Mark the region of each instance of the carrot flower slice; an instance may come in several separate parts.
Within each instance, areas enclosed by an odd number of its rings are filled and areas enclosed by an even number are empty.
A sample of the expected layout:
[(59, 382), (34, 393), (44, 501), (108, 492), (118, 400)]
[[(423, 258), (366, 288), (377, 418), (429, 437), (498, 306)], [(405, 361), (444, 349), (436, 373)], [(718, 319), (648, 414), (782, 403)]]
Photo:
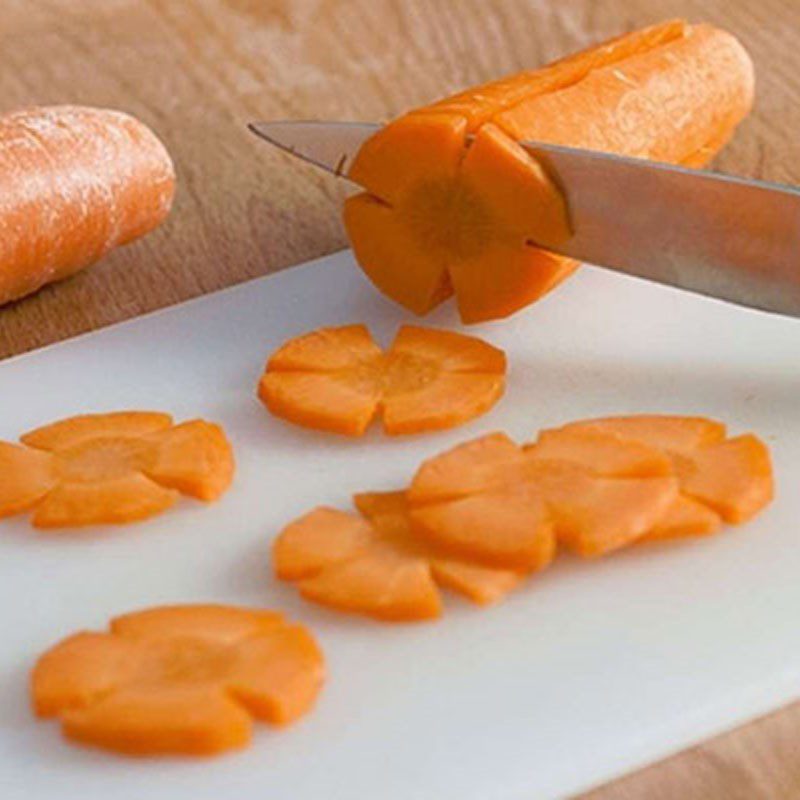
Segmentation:
[(549, 530), (562, 545), (585, 557), (599, 556), (633, 543), (708, 535), (720, 529), (722, 520), (736, 524), (752, 517), (772, 499), (774, 489), (768, 448), (752, 434), (726, 439), (723, 424), (699, 417), (640, 416), (581, 421), (541, 433), (535, 442), (521, 448), (503, 434), (491, 434), (459, 446), (422, 464), (407, 493), (416, 536), (454, 554), (465, 555), (484, 565), (533, 570), (546, 566), (552, 556), (542, 545)]
[(277, 577), (296, 582), (301, 595), (309, 600), (340, 611), (363, 614), (380, 620), (407, 621), (430, 619), (442, 615), (442, 600), (438, 586), (444, 586), (481, 605), (498, 602), (524, 579), (524, 572), (489, 567), (440, 551), (433, 545), (417, 538), (411, 528), (406, 497), (404, 492), (360, 493), (353, 499), (361, 516), (325, 507), (317, 508), (286, 527), (273, 544), (273, 561)]
[(382, 416), (385, 433), (392, 435), (410, 434), (456, 426), (484, 413), (496, 403), (504, 390), (506, 362), (502, 351), (476, 338), (452, 332), (403, 325), (388, 351), (382, 352), (363, 325), (323, 329), (289, 340), (269, 360), (258, 389), (261, 400), (273, 414), (301, 426), (353, 436), (361, 436), (375, 417)]
[(72, 417), (34, 430), (21, 436), (22, 446), (0, 441), (0, 517), (32, 510), (32, 524), (43, 529), (103, 524), (120, 524), (148, 518), (171, 507), (182, 493), (208, 501), (216, 499), (230, 486), (234, 470), (232, 450), (221, 427), (198, 419), (174, 427), (171, 416), (158, 412), (118, 412)]
[(30, 677), (33, 708), (40, 717), (60, 717), (64, 736), (94, 746), (135, 755), (168, 754), (209, 755), (246, 745), (250, 739), (253, 718), (276, 724), (290, 723), (310, 710), (325, 678), (323, 656), (311, 635), (301, 626), (288, 623), (277, 613), (222, 606), (187, 605), (148, 609), (112, 620), (109, 633), (78, 633), (47, 651), (37, 662)]

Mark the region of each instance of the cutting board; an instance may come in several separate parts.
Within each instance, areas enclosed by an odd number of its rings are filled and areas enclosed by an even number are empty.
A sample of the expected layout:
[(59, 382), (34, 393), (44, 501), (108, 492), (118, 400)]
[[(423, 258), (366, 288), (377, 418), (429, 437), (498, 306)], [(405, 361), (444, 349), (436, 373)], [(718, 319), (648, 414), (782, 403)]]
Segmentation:
[[(37, 534), (21, 518), (0, 522), (0, 794), (5, 800), (109, 796), (121, 800), (239, 797), (347, 800), (531, 800), (575, 793), (795, 698), (800, 677), (800, 324), (587, 268), (540, 304), (504, 322), (469, 329), (507, 350), (511, 364), (507, 395), (490, 414), (459, 429), (429, 436), (389, 439), (376, 430), (356, 441), (300, 430), (268, 416), (253, 394), (266, 355), (288, 337), (322, 325), (366, 322), (384, 343), (407, 316), (375, 293), (344, 253), (8, 361), (0, 363), (0, 439), (14, 439), (25, 430), (68, 414), (126, 408), (168, 410), (180, 419), (202, 416), (223, 423), (237, 451), (238, 473), (233, 489), (219, 503), (208, 507), (187, 500), (160, 518), (128, 528)], [(635, 548), (591, 564), (565, 557), (497, 607), (484, 610), (450, 597), (444, 617), (433, 624), (389, 625), (335, 614), (305, 603), (270, 576), (269, 543), (284, 523), (320, 503), (348, 506), (353, 491), (402, 487), (422, 459), (467, 438), (500, 428), (523, 441), (538, 429), (582, 417), (635, 412), (703, 414), (727, 421), (733, 432), (756, 430), (773, 448), (779, 488), (776, 503), (752, 523), (701, 542)], [(39, 652), (76, 629), (99, 629), (115, 614), (158, 603), (212, 601), (278, 608), (312, 627), (327, 655), (330, 676), (314, 713), (286, 730), (260, 726), (251, 749), (214, 760), (131, 760), (74, 746), (60, 739), (56, 723), (34, 721), (27, 707), (26, 674)], [(431, 325), (458, 327), (451, 308), (432, 315)]]

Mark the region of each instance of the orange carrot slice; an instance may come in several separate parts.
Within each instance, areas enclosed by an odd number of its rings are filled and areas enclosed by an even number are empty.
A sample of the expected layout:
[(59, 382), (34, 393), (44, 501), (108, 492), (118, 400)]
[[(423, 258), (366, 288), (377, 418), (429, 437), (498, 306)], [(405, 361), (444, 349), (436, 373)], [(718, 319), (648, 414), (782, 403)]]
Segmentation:
[(442, 615), (442, 602), (437, 583), (461, 594), (477, 604), (485, 605), (499, 601), (519, 584), (525, 575), (520, 571), (490, 568), (440, 552), (430, 543), (419, 540), (412, 531), (405, 492), (357, 494), (353, 501), (363, 517), (328, 508), (318, 508), (287, 526), (273, 543), (273, 561), (276, 575), (285, 580), (295, 581), (302, 597), (333, 609), (390, 621), (409, 621), (430, 619)]
[(234, 472), (233, 453), (222, 429), (211, 423), (197, 420), (172, 427), (171, 416), (156, 412), (119, 412), (74, 417), (39, 428), (22, 436), (25, 447), (0, 442), (0, 467), (8, 467), (10, 477), (0, 488), (0, 516), (32, 510), (32, 521), (35, 527), (54, 528), (104, 524), (121, 524), (148, 518), (173, 506), (181, 493), (210, 501), (218, 498), (229, 486)]
[(258, 390), (260, 398), (274, 415), (303, 426), (353, 436), (362, 435), (376, 415), (382, 416), (385, 433), (392, 435), (416, 433), (459, 425), (485, 412), (497, 402), (504, 389), (505, 357), (501, 351), (478, 339), (451, 332), (408, 326), (401, 327), (393, 344), (385, 354), (379, 349), (364, 326), (354, 325), (316, 331), (286, 342), (269, 360)]
[(425, 314), (454, 292), (463, 322), (474, 322), (507, 316), (541, 297), (575, 270), (575, 262), (542, 249), (556, 247), (570, 235), (570, 221), (563, 197), (544, 167), (517, 143), (524, 140), (542, 141), (682, 164), (702, 165), (722, 147), (752, 106), (753, 70), (748, 55), (732, 35), (711, 27), (674, 20), (624, 35), (539, 69), (502, 78), (401, 116), (364, 143), (348, 175), (366, 191), (345, 201), (344, 221), (357, 261), (379, 290), (417, 314)]
[(135, 755), (168, 754), (210, 755), (248, 744), (254, 718), (281, 725), (303, 716), (312, 707), (325, 675), (322, 653), (306, 629), (285, 622), (278, 614), (223, 606), (182, 606), (151, 609), (112, 620), (110, 633), (83, 633), (70, 637), (49, 650), (38, 661), (31, 675), (31, 699), (38, 716), (61, 718), (64, 736), (90, 745)]
[(735, 523), (750, 518), (770, 501), (774, 490), (768, 449), (752, 434), (725, 440), (725, 426), (712, 420), (689, 417), (643, 416), (586, 420), (541, 433), (536, 442), (521, 448), (503, 434), (493, 434), (468, 442), (425, 462), (417, 471), (407, 494), (417, 537), (461, 557), (465, 555), (479, 564), (533, 570), (546, 566), (553, 554), (535, 547), (549, 536), (583, 557), (600, 556), (636, 542), (702, 536), (717, 532), (722, 520)]

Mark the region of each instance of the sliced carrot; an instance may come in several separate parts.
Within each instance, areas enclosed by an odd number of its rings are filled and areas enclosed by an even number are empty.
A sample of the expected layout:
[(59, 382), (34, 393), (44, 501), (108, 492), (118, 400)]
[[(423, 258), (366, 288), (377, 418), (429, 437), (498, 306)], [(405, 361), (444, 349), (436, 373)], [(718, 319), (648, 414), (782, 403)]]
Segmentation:
[(535, 443), (521, 448), (503, 434), (493, 434), (468, 442), (422, 463), (412, 481), (407, 494), (417, 537), (457, 556), (466, 556), (482, 565), (535, 569), (550, 561), (545, 549), (536, 551), (537, 536), (549, 535), (584, 558), (599, 556), (635, 542), (708, 535), (720, 529), (721, 518), (731, 523), (747, 519), (767, 504), (773, 493), (771, 465), (766, 447), (752, 434), (725, 440), (725, 426), (712, 420), (688, 417), (641, 416), (581, 421), (541, 433)]
[(0, 442), (0, 467), (8, 466), (12, 477), (0, 486), (0, 516), (31, 510), (35, 527), (52, 528), (104, 524), (120, 524), (145, 519), (171, 507), (181, 493), (207, 500), (217, 499), (230, 485), (234, 469), (232, 450), (221, 428), (211, 423), (197, 420), (173, 427), (170, 415), (155, 412), (119, 412), (69, 418), (37, 429), (22, 436), (25, 447)]
[(50, 454), (32, 450), (9, 443), (0, 442), (0, 513), (0, 517), (18, 514), (32, 507), (44, 497), (53, 487), (57, 481), (54, 459)]
[(504, 389), (505, 356), (501, 351), (475, 338), (449, 332), (408, 326), (401, 327), (395, 341), (385, 354), (379, 350), (362, 325), (316, 331), (286, 343), (270, 359), (259, 385), (258, 395), (273, 414), (302, 426), (354, 436), (362, 435), (375, 416), (382, 415), (385, 432), (391, 435), (416, 433), (455, 426), (485, 412), (498, 400)]
[(318, 508), (287, 526), (273, 543), (273, 564), (278, 577), (296, 582), (301, 595), (309, 600), (340, 611), (363, 614), (382, 620), (405, 621), (430, 619), (442, 615), (442, 602), (437, 583), (454, 590), (479, 605), (497, 602), (520, 583), (525, 575), (519, 570), (497, 569), (459, 558), (417, 538), (412, 529), (405, 492), (385, 492), (356, 494), (354, 502), (362, 517), (328, 508)]
[(771, 501), (774, 495), (774, 488), (770, 456), (766, 445), (754, 435), (746, 434), (732, 439), (698, 448), (690, 453), (682, 455), (677, 463), (683, 492), (709, 506), (721, 515), (724, 520), (731, 523), (740, 523), (749, 519)]
[(728, 139), (752, 106), (753, 66), (741, 45), (729, 34), (706, 25), (690, 25), (679, 19), (624, 35), (539, 69), (503, 78), (401, 116), (364, 143), (348, 174), (367, 191), (346, 201), (344, 221), (358, 263), (381, 291), (416, 313), (425, 314), (454, 291), (463, 321), (474, 322), (507, 316), (544, 295), (575, 269), (575, 262), (540, 249), (559, 246), (570, 233), (568, 210), (552, 176), (517, 143), (525, 140), (549, 142), (683, 164), (705, 163)]
[(323, 656), (313, 639), (301, 626), (287, 624), (275, 613), (220, 606), (179, 606), (134, 613), (112, 621), (111, 633), (85, 633), (70, 637), (46, 652), (35, 665), (31, 678), (31, 698), (37, 715), (61, 717), (64, 734), (73, 740), (120, 752), (141, 755), (172, 753), (206, 755), (246, 745), (250, 739), (253, 717), (277, 724), (289, 723), (311, 709), (324, 676)]

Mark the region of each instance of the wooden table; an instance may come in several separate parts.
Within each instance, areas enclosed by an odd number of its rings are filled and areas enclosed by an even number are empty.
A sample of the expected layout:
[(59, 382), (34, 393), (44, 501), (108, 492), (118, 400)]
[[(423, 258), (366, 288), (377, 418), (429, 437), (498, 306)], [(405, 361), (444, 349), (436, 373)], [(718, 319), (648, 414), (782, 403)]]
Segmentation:
[[(380, 120), (460, 87), (542, 62), (618, 32), (673, 15), (710, 21), (735, 32), (756, 59), (758, 87), (756, 110), (716, 164), (723, 171), (800, 184), (800, 3), (792, 0), (387, 0), (4, 0), (0, 24), (0, 111), (29, 104), (74, 102), (126, 109), (144, 119), (161, 135), (177, 162), (180, 192), (170, 223), (152, 236), (117, 252), (84, 274), (0, 311), (0, 359), (300, 262), (346, 246), (338, 212), (343, 190), (333, 179), (257, 143), (243, 127), (249, 119), (282, 117)], [(746, 800), (800, 797), (800, 764), (794, 742), (800, 735), (800, 706), (794, 706), (588, 794), (592, 800)]]

